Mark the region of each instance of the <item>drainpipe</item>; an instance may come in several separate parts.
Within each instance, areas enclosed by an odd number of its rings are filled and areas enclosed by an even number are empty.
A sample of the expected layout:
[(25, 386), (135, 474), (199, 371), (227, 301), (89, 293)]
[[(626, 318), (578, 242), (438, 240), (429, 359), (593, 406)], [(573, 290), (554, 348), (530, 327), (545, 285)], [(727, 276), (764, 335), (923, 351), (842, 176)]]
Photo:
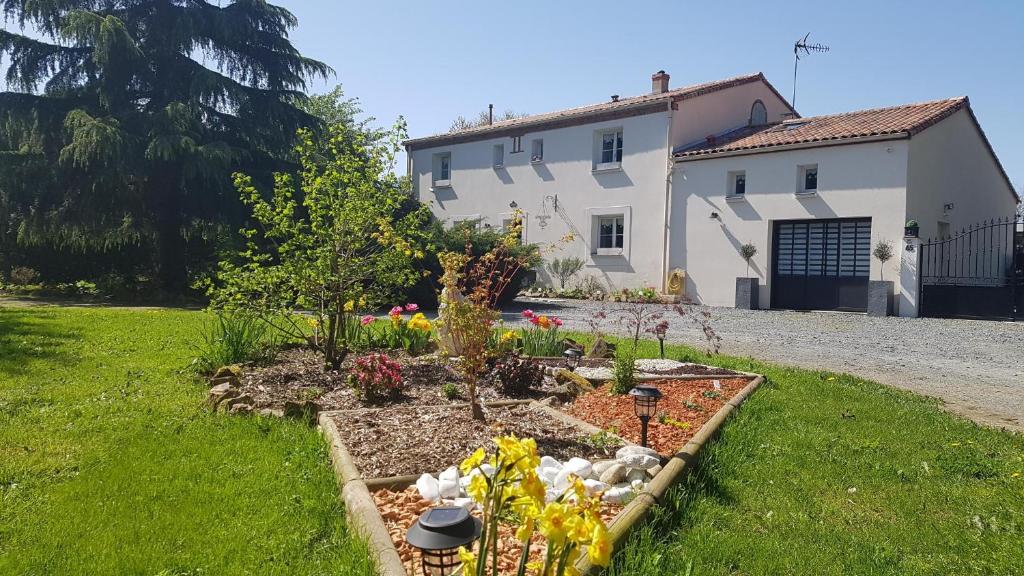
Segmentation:
[(670, 238), (670, 224), (672, 181), (674, 162), (672, 155), (672, 127), (675, 103), (671, 98), (668, 103), (667, 116), (666, 144), (667, 150), (667, 167), (665, 184), (663, 240), (663, 256), (661, 280), (662, 284), (662, 293), (667, 295), (667, 275), (669, 264)]

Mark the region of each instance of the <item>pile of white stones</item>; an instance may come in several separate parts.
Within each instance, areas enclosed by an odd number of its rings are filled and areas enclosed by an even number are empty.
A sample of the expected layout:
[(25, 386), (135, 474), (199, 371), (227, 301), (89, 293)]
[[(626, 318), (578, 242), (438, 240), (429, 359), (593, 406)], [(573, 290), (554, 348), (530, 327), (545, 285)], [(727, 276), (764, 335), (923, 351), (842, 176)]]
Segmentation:
[[(638, 376), (644, 376), (651, 372), (677, 369), (692, 364), (666, 359), (637, 359), (635, 362), (635, 368)], [(609, 380), (613, 378), (613, 369), (610, 367), (591, 367), (581, 366), (576, 368), (575, 373), (585, 378), (593, 380)]]
[[(625, 446), (617, 451), (614, 459), (591, 462), (582, 458), (571, 458), (563, 463), (549, 456), (542, 457), (536, 472), (546, 486), (547, 501), (554, 501), (570, 487), (573, 476), (582, 479), (589, 496), (600, 494), (603, 501), (615, 504), (628, 504), (661, 469), (659, 455), (653, 450), (637, 446)], [(482, 472), (474, 469), (469, 475), (461, 476), (457, 467), (452, 466), (436, 477), (429, 474), (422, 474), (415, 484), (421, 497), (432, 502), (472, 509), (475, 504), (467, 495), (466, 489), (473, 476)], [(481, 468), (484, 474), (493, 474), (494, 468), (485, 463)]]

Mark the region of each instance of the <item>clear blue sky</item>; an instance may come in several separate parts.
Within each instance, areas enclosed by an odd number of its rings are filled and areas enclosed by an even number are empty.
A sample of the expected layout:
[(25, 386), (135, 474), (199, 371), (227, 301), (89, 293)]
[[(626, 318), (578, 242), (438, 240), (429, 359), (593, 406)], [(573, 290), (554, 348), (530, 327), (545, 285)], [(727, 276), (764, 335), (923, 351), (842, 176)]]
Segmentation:
[(337, 71), (337, 78), (312, 86), (318, 92), (328, 84), (341, 83), (349, 96), (359, 97), (366, 112), (386, 124), (401, 114), (407, 119), (412, 137), (445, 131), (454, 117), (474, 115), (492, 102), (496, 109), (535, 113), (602, 101), (612, 94), (633, 95), (650, 90), (650, 74), (662, 68), (670, 73), (673, 87), (761, 70), (787, 99), (792, 92), (792, 42), (811, 31), (811, 40), (831, 45), (831, 53), (806, 57), (801, 63), (796, 109), (805, 116), (966, 95), (1016, 187), (1024, 186), (1024, 2), (1013, 0), (973, 2), (953, 1), (774, 1), (632, 2), (579, 1), (451, 2), (446, 1), (340, 2), (324, 0), (270, 0), (291, 9), (300, 20), (291, 38), (305, 54), (325, 61)]

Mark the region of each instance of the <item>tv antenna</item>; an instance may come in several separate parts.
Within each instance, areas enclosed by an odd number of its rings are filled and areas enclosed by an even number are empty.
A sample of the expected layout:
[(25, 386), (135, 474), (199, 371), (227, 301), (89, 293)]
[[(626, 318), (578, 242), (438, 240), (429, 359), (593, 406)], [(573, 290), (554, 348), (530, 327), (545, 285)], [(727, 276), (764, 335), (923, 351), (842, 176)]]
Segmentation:
[(793, 50), (795, 59), (794, 64), (793, 96), (791, 102), (791, 107), (795, 109), (795, 103), (797, 83), (797, 78), (798, 64), (801, 58), (801, 53), (808, 56), (812, 53), (825, 53), (830, 50), (829, 46), (818, 43), (810, 44), (807, 42), (810, 32), (801, 39), (795, 42)]

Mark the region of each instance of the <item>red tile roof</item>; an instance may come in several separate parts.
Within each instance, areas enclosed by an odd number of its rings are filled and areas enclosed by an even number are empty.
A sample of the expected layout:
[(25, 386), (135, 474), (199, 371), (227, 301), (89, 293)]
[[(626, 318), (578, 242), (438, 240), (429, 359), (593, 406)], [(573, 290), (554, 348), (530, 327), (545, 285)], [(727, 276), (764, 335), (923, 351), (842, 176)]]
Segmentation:
[(741, 85), (759, 81), (767, 82), (762, 73), (757, 73), (678, 88), (662, 93), (652, 93), (547, 113), (528, 116), (521, 118), (495, 122), (491, 124), (462, 131), (407, 140), (405, 144), (412, 148), (419, 148), (486, 138), (515, 133), (522, 133), (529, 129), (539, 130), (600, 120), (602, 116), (622, 117), (650, 113), (663, 110), (667, 102), (683, 100)]
[(858, 138), (891, 135), (913, 135), (969, 105), (967, 97), (949, 99), (884, 108), (879, 108), (832, 115), (801, 118), (765, 126), (745, 127), (677, 151), (675, 157), (682, 158), (806, 143), (827, 142)]

